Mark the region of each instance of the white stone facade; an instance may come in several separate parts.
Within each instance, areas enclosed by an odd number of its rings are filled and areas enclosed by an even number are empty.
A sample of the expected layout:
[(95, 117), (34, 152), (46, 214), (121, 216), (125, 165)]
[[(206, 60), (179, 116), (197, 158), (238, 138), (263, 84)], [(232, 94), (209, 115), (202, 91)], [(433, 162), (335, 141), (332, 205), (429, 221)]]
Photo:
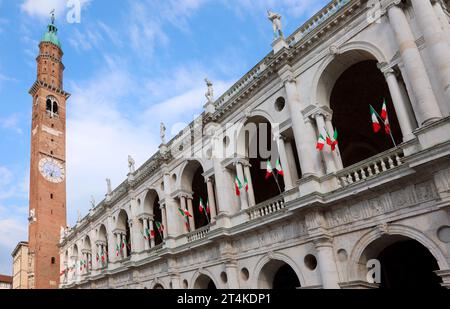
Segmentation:
[[(442, 286), (450, 287), (450, 16), (446, 1), (414, 0), (381, 0), (378, 7), (369, 7), (364, 0), (334, 0), (289, 37), (275, 39), (273, 51), (209, 107), (204, 114), (171, 141), (161, 145), (160, 151), (134, 172), (83, 219), (63, 235), (61, 242), (61, 288), (68, 288), (236, 288), (270, 288), (293, 284), (300, 288), (372, 288), (378, 285), (367, 282), (367, 260), (393, 261), (390, 248), (409, 241), (425, 248), (437, 265), (433, 271)], [(339, 85), (352, 85), (351, 74), (361, 64), (377, 68), (390, 97), (393, 135), (398, 147), (373, 146), (381, 140), (392, 141), (382, 132), (375, 136), (360, 134), (366, 127), (359, 128), (359, 118), (370, 126), (369, 104), (376, 104), (381, 97), (368, 95), (371, 89), (355, 89), (355, 94), (375, 101), (365, 102), (363, 114), (345, 106), (345, 98), (352, 99), (352, 94), (340, 92)], [(280, 194), (261, 186), (254, 162), (265, 162), (259, 157), (252, 161), (249, 149), (255, 136), (246, 137), (244, 125), (269, 123), (273, 134), (272, 146), (283, 167), (284, 175)], [(344, 133), (335, 152), (328, 147), (321, 152), (316, 149), (316, 143), (323, 128), (332, 133), (335, 126)], [(199, 196), (209, 201), (211, 223), (197, 211)], [(237, 196), (234, 187), (235, 176), (242, 181), (247, 178), (249, 188)], [(186, 221), (192, 232), (187, 232), (179, 207), (195, 215)], [(161, 234), (156, 230), (156, 220), (165, 227)], [(155, 236), (145, 240), (146, 229)], [(102, 251), (108, 251), (108, 255), (102, 264)], [(364, 75), (354, 75), (356, 84)], [(346, 121), (336, 120), (343, 115)]]

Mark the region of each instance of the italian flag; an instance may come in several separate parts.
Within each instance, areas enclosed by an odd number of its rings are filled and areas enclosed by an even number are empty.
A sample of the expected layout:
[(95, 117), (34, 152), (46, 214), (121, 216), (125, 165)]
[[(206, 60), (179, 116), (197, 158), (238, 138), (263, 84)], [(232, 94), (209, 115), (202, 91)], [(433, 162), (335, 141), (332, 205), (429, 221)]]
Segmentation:
[(190, 214), (188, 210), (183, 210), (182, 208), (178, 208), (179, 211), (181, 215), (187, 218), (188, 217), (192, 217), (192, 215)]
[(101, 260), (102, 258), (102, 263), (106, 262), (105, 261), (105, 255), (102, 251)]
[(387, 110), (386, 100), (385, 102), (384, 100), (382, 108), (381, 117), (384, 121), (385, 130), (386, 134), (390, 135), (391, 133), (390, 123), (389, 120)]
[(236, 175), (235, 182), (235, 192), (236, 196), (240, 196), (242, 187), (242, 184), (237, 176)]
[(269, 159), (267, 162), (266, 174), (265, 179), (268, 180), (272, 175), (273, 177), (273, 168)]
[(209, 200), (207, 200), (206, 209), (207, 213), (210, 214), (210, 207)]
[(150, 232), (150, 238), (155, 238), (155, 232), (156, 231), (152, 230)]
[(116, 256), (118, 257), (119, 256), (120, 248), (118, 243), (116, 246)]
[(284, 176), (284, 172), (281, 165), (280, 159), (278, 159), (276, 163), (276, 169), (278, 174), (282, 176)]
[(200, 198), (199, 210), (201, 214), (205, 211), (205, 206), (202, 198)]
[(377, 133), (380, 131), (381, 127), (381, 126), (378, 120), (377, 115), (377, 114), (374, 108), (370, 105), (370, 109), (372, 121), (373, 129), (374, 132)]
[(97, 252), (96, 256), (96, 260), (98, 263), (99, 259), (99, 254)]
[[(335, 151), (336, 147), (338, 144), (338, 133), (336, 128), (333, 135), (333, 138), (327, 136), (327, 144), (331, 146), (332, 151)], [(328, 136), (328, 133), (327, 134)]]
[(164, 231), (164, 227), (160, 222), (156, 221), (155, 223), (158, 230), (162, 237), (162, 232)]
[(60, 276), (62, 276), (66, 273), (67, 269), (66, 269), (62, 270), (62, 272), (60, 274)]
[(244, 181), (244, 186), (247, 193), (249, 189), (249, 186), (247, 178), (245, 176)]
[(321, 133), (319, 136), (319, 137), (316, 147), (316, 149), (322, 151), (325, 145), (325, 139)]

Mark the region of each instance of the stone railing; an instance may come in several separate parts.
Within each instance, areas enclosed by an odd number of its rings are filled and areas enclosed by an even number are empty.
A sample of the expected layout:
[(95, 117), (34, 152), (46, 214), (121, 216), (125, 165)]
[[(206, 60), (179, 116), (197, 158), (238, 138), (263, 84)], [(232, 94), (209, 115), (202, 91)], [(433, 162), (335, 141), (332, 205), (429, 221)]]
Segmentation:
[(308, 34), (325, 22), (347, 4), (351, 0), (335, 0), (331, 2), (319, 12), (311, 18), (301, 27), (287, 39), (287, 43), (291, 46), (295, 45), (299, 41)]
[(165, 243), (161, 243), (147, 250), (147, 252), (151, 255), (156, 255), (159, 251), (160, 250), (163, 248), (164, 244)]
[(403, 150), (399, 148), (395, 148), (363, 161), (344, 169), (336, 174), (336, 175), (340, 181), (341, 186), (344, 187), (367, 180), (385, 172), (393, 169), (403, 164), (402, 160), (404, 156)]
[(279, 211), (285, 208), (285, 194), (283, 194), (279, 196), (270, 200), (266, 201), (247, 210), (247, 214), (249, 215), (249, 220), (254, 220), (268, 215)]
[(205, 238), (210, 231), (211, 226), (210, 225), (206, 225), (208, 226), (203, 227), (192, 232), (187, 235), (187, 240), (189, 243), (192, 242)]

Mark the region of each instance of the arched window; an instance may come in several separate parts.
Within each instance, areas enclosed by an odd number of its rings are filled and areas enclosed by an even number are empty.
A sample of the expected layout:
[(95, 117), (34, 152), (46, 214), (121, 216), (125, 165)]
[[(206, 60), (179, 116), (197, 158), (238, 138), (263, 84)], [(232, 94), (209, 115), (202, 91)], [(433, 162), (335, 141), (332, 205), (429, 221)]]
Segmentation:
[(46, 109), (47, 113), (51, 118), (56, 117), (60, 114), (58, 114), (59, 107), (58, 109), (58, 104), (55, 98), (52, 97), (48, 97), (46, 101)]

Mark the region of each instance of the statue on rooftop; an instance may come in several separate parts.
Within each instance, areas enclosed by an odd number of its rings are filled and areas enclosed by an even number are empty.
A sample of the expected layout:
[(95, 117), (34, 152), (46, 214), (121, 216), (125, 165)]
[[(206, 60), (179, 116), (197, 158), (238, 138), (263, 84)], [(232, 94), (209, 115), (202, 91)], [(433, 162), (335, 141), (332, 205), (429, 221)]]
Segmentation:
[(112, 193), (112, 188), (111, 181), (108, 177), (106, 180), (107, 186), (107, 195), (111, 195)]
[(135, 161), (130, 154), (128, 157), (128, 165), (130, 173), (131, 174), (135, 173)]
[(281, 20), (282, 16), (280, 14), (272, 12), (272, 11), (269, 10), (267, 11), (269, 20), (272, 22), (273, 28), (274, 38), (276, 39), (280, 37), (283, 37), (282, 27)]
[(96, 202), (94, 196), (91, 195), (91, 200), (90, 201), (91, 205), (91, 209), (94, 209), (96, 205)]
[(160, 134), (161, 142), (164, 146), (166, 143), (166, 128), (163, 122), (161, 122), (160, 127)]
[(207, 91), (205, 95), (208, 101), (208, 103), (214, 103), (214, 94), (213, 83), (207, 78), (205, 78), (205, 82), (207, 86)]

